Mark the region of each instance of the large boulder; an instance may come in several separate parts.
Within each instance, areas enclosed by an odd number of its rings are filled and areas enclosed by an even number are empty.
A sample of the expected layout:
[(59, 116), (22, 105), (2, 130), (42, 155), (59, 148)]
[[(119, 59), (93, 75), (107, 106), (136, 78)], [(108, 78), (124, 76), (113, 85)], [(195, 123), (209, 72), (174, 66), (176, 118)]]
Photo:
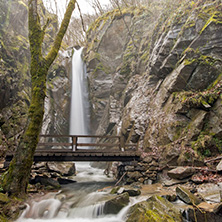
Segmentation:
[(174, 179), (183, 179), (193, 175), (195, 173), (195, 169), (192, 167), (178, 167), (176, 168), (171, 170), (167, 172), (168, 176)]
[(187, 204), (194, 205), (196, 206), (197, 205), (201, 203), (203, 201), (201, 200), (196, 196), (190, 192), (187, 188), (180, 186), (179, 185), (176, 189), (176, 193), (179, 198)]
[(126, 191), (125, 193), (118, 195), (117, 195), (109, 200), (105, 202), (104, 208), (103, 209), (103, 213), (106, 214), (116, 214), (124, 207), (128, 205), (129, 201), (129, 195)]
[(149, 221), (156, 222), (174, 222), (172, 221), (178, 222), (182, 222), (182, 215), (181, 215), (179, 210), (173, 206), (174, 205), (167, 200), (159, 196), (155, 195), (151, 197), (146, 201), (140, 202), (136, 204), (131, 207), (128, 213), (128, 217), (127, 222), (151, 222)]
[(70, 176), (75, 175), (76, 172), (75, 165), (73, 162), (47, 162), (47, 166), (49, 171), (51, 171), (56, 172), (63, 176)]

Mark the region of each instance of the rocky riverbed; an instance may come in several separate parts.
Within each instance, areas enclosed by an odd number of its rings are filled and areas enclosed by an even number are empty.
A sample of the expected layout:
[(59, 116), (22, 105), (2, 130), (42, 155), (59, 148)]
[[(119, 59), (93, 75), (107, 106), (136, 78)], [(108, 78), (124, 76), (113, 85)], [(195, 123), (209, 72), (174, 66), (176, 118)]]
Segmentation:
[[(194, 174), (197, 178), (199, 173), (195, 167), (177, 167), (173, 169), (165, 169), (156, 173), (156, 181), (150, 179), (146, 180), (142, 180), (138, 176), (137, 182), (135, 177), (129, 177), (130, 174), (136, 174), (141, 166), (145, 167), (145, 163), (132, 163), (131, 167), (125, 165), (124, 169), (127, 170), (124, 176), (118, 180), (104, 175), (104, 170), (85, 166), (77, 171), (73, 163), (60, 164), (52, 163), (41, 163), (33, 165), (31, 183), (28, 190), (29, 196), (25, 203), (18, 202), (11, 206), (10, 212), (24, 212), (21, 221), (29, 220), (28, 218), (43, 220), (47, 218), (57, 218), (59, 214), (65, 220), (77, 217), (73, 211), (78, 212), (78, 217), (83, 217), (78, 208), (85, 207), (92, 212), (91, 219), (96, 221), (100, 218), (109, 221), (128, 222), (139, 221), (200, 221), (217, 222), (221, 221), (222, 207), (221, 199), (222, 183), (222, 177), (218, 171), (213, 174), (205, 166), (205, 180), (194, 180)], [(9, 199), (5, 194), (1, 193), (0, 198), (1, 205), (9, 203)], [(47, 214), (46, 210), (52, 205), (57, 209), (52, 212)], [(37, 215), (35, 208), (47, 202)], [(122, 169), (120, 164), (116, 169)], [(131, 170), (134, 166), (134, 172)], [(112, 220), (109, 218), (112, 214)], [(216, 168), (220, 165), (219, 163)]]

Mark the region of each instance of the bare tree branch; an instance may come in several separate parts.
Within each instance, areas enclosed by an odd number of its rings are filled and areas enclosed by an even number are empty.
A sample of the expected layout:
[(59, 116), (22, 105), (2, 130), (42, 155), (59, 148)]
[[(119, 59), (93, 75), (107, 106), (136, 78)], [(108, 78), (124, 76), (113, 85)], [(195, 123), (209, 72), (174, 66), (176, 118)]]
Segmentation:
[(83, 32), (86, 33), (84, 22), (84, 21), (81, 11), (80, 7), (77, 1), (76, 2), (80, 15), (80, 17), (82, 25)]
[(128, 26), (124, 18), (124, 16), (121, 10), (120, 6), (118, 2), (118, 0), (114, 0), (118, 8), (118, 10), (119, 10), (125, 25), (129, 34), (134, 46), (135, 46), (136, 50), (138, 48), (136, 44), (135, 43), (133, 36), (130, 31)]

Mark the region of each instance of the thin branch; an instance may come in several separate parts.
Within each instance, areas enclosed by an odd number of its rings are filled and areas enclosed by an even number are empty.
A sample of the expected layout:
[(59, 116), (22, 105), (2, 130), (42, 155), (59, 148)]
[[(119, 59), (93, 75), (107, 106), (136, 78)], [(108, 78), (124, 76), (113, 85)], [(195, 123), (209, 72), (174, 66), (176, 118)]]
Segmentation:
[(136, 45), (133, 37), (125, 20), (123, 14), (119, 5), (118, 0), (115, 0), (117, 6), (119, 10), (125, 25), (129, 34), (135, 48), (138, 49), (137, 45)]
[(80, 15), (80, 17), (82, 25), (83, 32), (87, 33), (86, 32), (83, 18), (80, 7), (77, 1), (76, 2)]
[(119, 184), (127, 173), (126, 171), (117, 182), (115, 185), (116, 186)]

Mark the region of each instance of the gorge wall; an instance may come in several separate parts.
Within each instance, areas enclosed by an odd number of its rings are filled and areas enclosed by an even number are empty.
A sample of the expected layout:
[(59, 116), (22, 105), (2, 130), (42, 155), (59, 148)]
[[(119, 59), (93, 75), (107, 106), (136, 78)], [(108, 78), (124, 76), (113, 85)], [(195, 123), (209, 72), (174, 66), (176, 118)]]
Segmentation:
[(210, 156), (222, 151), (222, 103), (221, 99), (222, 81), (222, 6), (221, 1), (181, 1), (180, 5), (168, 11), (163, 10), (156, 13), (145, 7), (138, 8), (133, 7), (119, 11), (118, 9), (108, 13), (97, 19), (93, 25), (89, 28), (87, 37), (88, 41), (85, 53), (89, 78), (90, 92), (90, 99), (92, 106), (92, 127), (97, 134), (114, 134), (123, 135), (127, 142), (138, 142), (140, 149), (146, 152), (152, 152), (159, 156), (162, 164), (169, 163), (173, 165), (183, 165), (192, 163), (201, 156)]
[[(0, 156), (1, 158), (6, 149), (14, 149), (17, 145), (26, 125), (28, 109), (30, 103), (31, 87), (31, 79), (29, 71), (29, 65), (30, 59), (28, 33), (28, 11), (27, 0), (10, 0), (12, 1), (4, 0), (0, 2), (0, 87)], [(42, 133), (57, 134), (63, 134), (68, 132), (69, 108), (69, 97), (70, 87), (69, 74), (65, 68), (67, 59), (61, 53), (56, 62), (51, 68), (48, 76), (47, 89), (47, 96), (45, 106), (45, 110), (44, 123), (42, 129)], [(39, 1), (39, 12), (41, 16), (41, 22), (43, 26), (49, 17), (51, 22), (50, 22), (46, 32), (43, 50), (46, 52), (57, 30), (58, 24), (57, 17), (46, 10), (42, 2)]]

